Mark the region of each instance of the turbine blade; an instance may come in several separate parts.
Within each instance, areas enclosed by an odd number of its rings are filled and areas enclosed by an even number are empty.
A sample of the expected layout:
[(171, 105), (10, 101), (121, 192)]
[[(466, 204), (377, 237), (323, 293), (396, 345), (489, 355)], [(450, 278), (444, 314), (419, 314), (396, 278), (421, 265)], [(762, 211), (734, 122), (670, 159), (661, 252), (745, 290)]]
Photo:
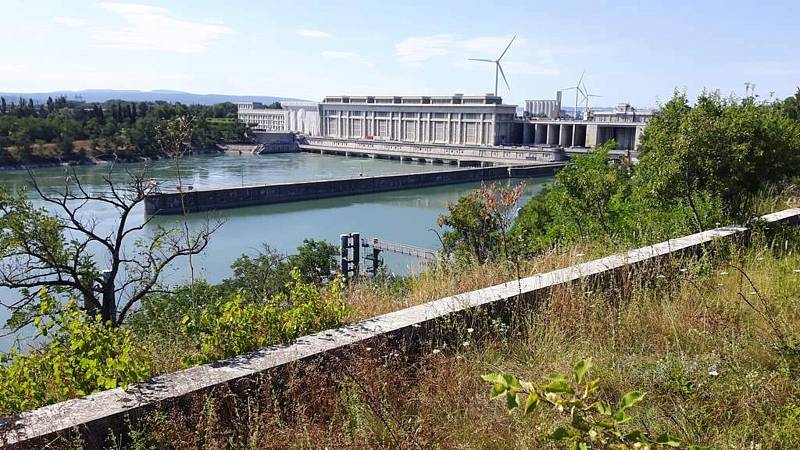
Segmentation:
[(566, 91), (576, 89), (576, 87), (572, 86), (574, 87), (570, 87), (559, 89), (562, 91)]
[(491, 63), (495, 63), (497, 61), (486, 59), (480, 59), (472, 58), (468, 58), (468, 60), (474, 61), (487, 62)]
[(510, 86), (503, 71), (502, 67), (498, 61), (497, 66), (504, 81), (506, 85), (508, 90), (510, 91)]
[(516, 39), (517, 35), (514, 35), (509, 43), (505, 49), (497, 60), (497, 61), (501, 60), (508, 50), (514, 41)]
[(577, 85), (580, 86), (582, 84), (582, 80), (583, 80), (585, 74), (585, 70), (584, 70), (581, 75)]

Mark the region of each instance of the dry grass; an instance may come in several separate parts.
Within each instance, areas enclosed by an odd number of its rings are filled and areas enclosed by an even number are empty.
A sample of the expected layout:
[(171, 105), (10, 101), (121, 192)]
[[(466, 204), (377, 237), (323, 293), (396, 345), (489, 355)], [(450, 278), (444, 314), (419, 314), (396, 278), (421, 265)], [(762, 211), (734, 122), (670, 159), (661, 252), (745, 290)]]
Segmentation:
[(364, 320), (382, 314), (429, 302), (438, 299), (503, 283), (517, 278), (518, 272), (521, 278), (566, 267), (607, 255), (612, 252), (609, 247), (585, 242), (567, 249), (556, 248), (547, 253), (528, 260), (522, 260), (517, 263), (491, 263), (484, 265), (474, 265), (454, 268), (448, 263), (432, 265), (424, 272), (397, 283), (390, 280), (379, 281), (369, 280), (351, 285), (346, 293), (347, 301), (353, 311), (350, 320), (355, 321)]
[[(421, 354), (401, 355), (389, 349), (361, 349), (356, 356), (317, 367), (307, 367), (256, 387), (247, 395), (222, 393), (203, 399), (188, 409), (159, 413), (136, 436), (136, 443), (157, 448), (363, 448), (386, 447), (461, 448), (541, 448), (550, 446), (541, 436), (562, 420), (551, 411), (542, 410), (527, 418), (507, 414), (501, 404), (491, 401), (480, 374), (499, 370), (510, 371), (524, 379), (537, 380), (550, 371), (568, 371), (579, 358), (592, 357), (602, 384), (601, 395), (610, 400), (633, 388), (648, 391), (645, 403), (636, 409), (634, 425), (658, 432), (668, 432), (688, 443), (701, 443), (720, 448), (787, 449), (800, 447), (800, 350), (800, 256), (795, 252), (796, 240), (778, 245), (759, 245), (745, 252), (735, 249), (715, 263), (692, 260), (668, 261), (635, 276), (629, 286), (577, 286), (556, 291), (533, 311), (519, 312), (512, 327), (495, 326), (490, 332), (463, 333), (446, 346), (426, 347)], [(375, 313), (494, 283), (501, 275), (471, 268), (458, 274), (430, 274), (408, 287), (409, 299), (385, 299), (379, 289), (356, 288), (358, 299)], [(525, 269), (540, 271), (574, 262), (566, 257), (544, 258)]]

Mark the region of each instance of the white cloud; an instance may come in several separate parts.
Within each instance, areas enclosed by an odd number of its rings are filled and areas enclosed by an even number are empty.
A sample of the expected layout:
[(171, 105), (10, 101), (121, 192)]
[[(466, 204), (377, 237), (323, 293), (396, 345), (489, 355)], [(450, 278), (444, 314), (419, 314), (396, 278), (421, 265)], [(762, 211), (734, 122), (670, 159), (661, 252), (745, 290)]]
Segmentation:
[(425, 37), (411, 37), (395, 45), (395, 49), (400, 61), (416, 65), (434, 57), (441, 56), (445, 56), (451, 53), (455, 47), (456, 42), (453, 36), (448, 34), (439, 34)]
[(206, 51), (211, 44), (222, 36), (234, 31), (225, 25), (183, 20), (170, 17), (167, 9), (155, 6), (130, 3), (103, 2), (96, 4), (99, 8), (118, 15), (125, 24), (121, 27), (105, 27), (94, 30), (92, 36), (97, 47), (139, 51), (161, 51), (181, 53), (201, 53)]
[(307, 29), (303, 29), (298, 32), (298, 35), (305, 37), (316, 38), (329, 38), (333, 36), (329, 33), (324, 31), (319, 30)]
[[(487, 36), (465, 39), (452, 34), (437, 34), (429, 36), (407, 38), (395, 46), (396, 54), (401, 62), (417, 65), (430, 59), (438, 57), (464, 57), (497, 58), (511, 40), (513, 36)], [(515, 40), (514, 48), (524, 46), (526, 42), (525, 38), (520, 37)]]
[(143, 14), (162, 15), (168, 12), (166, 9), (161, 7), (148, 5), (130, 3), (110, 2), (102, 2), (97, 4), (97, 6), (108, 11), (124, 14)]
[[(487, 64), (467, 60), (471, 58), (495, 59), (505, 50), (513, 36), (508, 35), (465, 38), (452, 34), (438, 34), (429, 36), (408, 38), (395, 45), (396, 55), (401, 62), (414, 66), (418, 66), (427, 61), (434, 59), (443, 59), (453, 67), (465, 69), (485, 69)], [(588, 48), (569, 47), (541, 42), (530, 43), (524, 36), (518, 36), (501, 62), (506, 74), (551, 76), (561, 74), (558, 62), (563, 55), (572, 55), (586, 52)]]
[(328, 59), (357, 59), (359, 55), (357, 53), (348, 51), (323, 51), (321, 54), (322, 57)]
[(73, 28), (83, 27), (88, 25), (88, 22), (82, 19), (73, 17), (69, 17), (60, 16), (52, 19), (55, 23), (69, 27), (75, 27)]

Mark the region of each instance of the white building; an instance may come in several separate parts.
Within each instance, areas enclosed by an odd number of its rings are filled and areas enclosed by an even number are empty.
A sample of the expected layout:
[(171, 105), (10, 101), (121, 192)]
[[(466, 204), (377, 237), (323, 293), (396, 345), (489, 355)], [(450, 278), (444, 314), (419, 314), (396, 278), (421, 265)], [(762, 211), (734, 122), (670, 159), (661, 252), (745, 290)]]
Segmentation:
[(287, 101), (281, 103), (282, 108), (287, 111), (287, 120), (286, 131), (301, 133), (310, 136), (319, 136), (320, 130), (320, 125), (319, 104), (315, 102)]
[(250, 125), (253, 130), (268, 132), (292, 132), (305, 134), (311, 136), (318, 136), (320, 127), (318, 102), (286, 101), (281, 103), (281, 109), (268, 108), (260, 102), (237, 102), (239, 121)]
[(256, 102), (240, 102), (236, 104), (238, 109), (237, 115), (240, 122), (250, 125), (253, 130), (271, 132), (280, 132), (287, 131), (288, 115), (287, 111), (281, 109), (267, 108), (262, 103)]
[(501, 97), (489, 94), (482, 96), (467, 96), (457, 94), (450, 96), (327, 96), (320, 105), (321, 123), (321, 136), (335, 138), (367, 139), (434, 144), (469, 145), (498, 145), (511, 143), (516, 105), (503, 105)]

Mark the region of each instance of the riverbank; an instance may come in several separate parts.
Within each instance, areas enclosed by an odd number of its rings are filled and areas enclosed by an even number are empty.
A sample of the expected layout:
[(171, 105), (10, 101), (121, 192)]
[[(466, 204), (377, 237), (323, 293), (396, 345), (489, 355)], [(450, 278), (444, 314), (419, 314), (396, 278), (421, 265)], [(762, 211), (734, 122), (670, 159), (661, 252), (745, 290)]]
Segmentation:
[[(59, 167), (71, 167), (92, 166), (123, 163), (123, 164), (134, 163), (144, 163), (166, 159), (172, 159), (169, 155), (154, 156), (122, 155), (122, 156), (106, 153), (102, 153), (98, 156), (94, 157), (89, 157), (73, 160), (64, 160), (61, 158), (50, 160), (21, 162), (10, 164), (0, 164), (0, 171), (25, 171), (29, 169), (37, 169)], [(197, 149), (186, 153), (186, 155), (226, 155), (225, 151), (219, 148)]]

